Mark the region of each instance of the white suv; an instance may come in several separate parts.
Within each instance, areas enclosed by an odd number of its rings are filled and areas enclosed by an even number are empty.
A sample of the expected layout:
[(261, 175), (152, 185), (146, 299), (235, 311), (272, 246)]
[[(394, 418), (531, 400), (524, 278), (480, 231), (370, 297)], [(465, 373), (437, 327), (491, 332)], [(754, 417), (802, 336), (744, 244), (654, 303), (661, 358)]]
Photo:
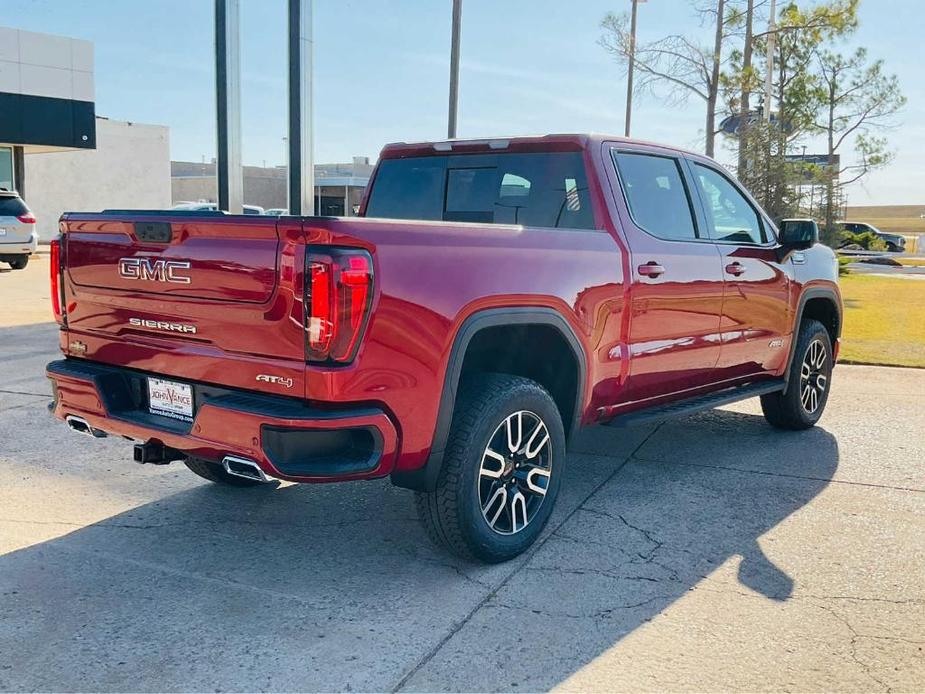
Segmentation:
[(0, 261), (10, 264), (13, 269), (22, 269), (26, 267), (31, 254), (36, 252), (38, 238), (35, 229), (36, 219), (17, 192), (0, 189)]

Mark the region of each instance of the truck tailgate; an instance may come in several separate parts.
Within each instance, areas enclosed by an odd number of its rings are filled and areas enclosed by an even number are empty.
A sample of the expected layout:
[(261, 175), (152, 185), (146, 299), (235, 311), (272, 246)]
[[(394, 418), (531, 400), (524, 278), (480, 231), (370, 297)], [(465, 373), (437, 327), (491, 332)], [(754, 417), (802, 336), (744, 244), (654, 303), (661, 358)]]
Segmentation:
[(63, 218), (65, 271), (64, 286), (67, 327), (64, 346), (67, 353), (101, 362), (195, 380), (280, 394), (302, 395), (305, 364), (302, 288), (303, 245), (300, 220), (280, 221), (274, 217), (218, 215), (104, 214), (68, 214)]
[[(77, 286), (119, 290), (136, 294), (175, 298), (191, 298), (250, 303), (265, 303), (276, 288), (278, 240), (274, 220), (262, 220), (246, 226), (203, 221), (175, 223), (156, 221), (119, 221), (73, 224), (67, 229), (67, 272), (72, 282)], [(142, 239), (167, 238), (167, 243)]]

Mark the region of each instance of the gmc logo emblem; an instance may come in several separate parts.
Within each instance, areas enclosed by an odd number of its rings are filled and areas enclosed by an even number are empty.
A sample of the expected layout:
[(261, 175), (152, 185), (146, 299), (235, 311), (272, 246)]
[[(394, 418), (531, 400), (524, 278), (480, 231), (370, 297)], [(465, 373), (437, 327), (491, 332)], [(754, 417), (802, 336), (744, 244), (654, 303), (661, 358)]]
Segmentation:
[(121, 258), (119, 262), (119, 275), (124, 278), (134, 280), (144, 280), (173, 283), (188, 284), (192, 281), (190, 277), (178, 272), (190, 269), (191, 265), (190, 261), (184, 261), (144, 258)]

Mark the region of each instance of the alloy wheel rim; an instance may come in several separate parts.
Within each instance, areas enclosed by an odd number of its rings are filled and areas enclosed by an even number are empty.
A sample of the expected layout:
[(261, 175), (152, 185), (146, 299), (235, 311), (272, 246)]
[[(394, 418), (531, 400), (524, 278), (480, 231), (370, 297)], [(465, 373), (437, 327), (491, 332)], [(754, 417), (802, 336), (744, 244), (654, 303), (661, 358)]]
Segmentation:
[(536, 516), (545, 499), (552, 472), (552, 442), (546, 423), (534, 412), (522, 410), (507, 416), (493, 432), (483, 453), (479, 467), (478, 490), (479, 503), (483, 517), (491, 530), (502, 535), (512, 535), (522, 531)]
[(823, 398), (828, 384), (827, 357), (825, 346), (821, 340), (816, 339), (811, 342), (806, 351), (801, 367), (800, 390), (802, 407), (809, 414), (813, 414), (818, 410)]

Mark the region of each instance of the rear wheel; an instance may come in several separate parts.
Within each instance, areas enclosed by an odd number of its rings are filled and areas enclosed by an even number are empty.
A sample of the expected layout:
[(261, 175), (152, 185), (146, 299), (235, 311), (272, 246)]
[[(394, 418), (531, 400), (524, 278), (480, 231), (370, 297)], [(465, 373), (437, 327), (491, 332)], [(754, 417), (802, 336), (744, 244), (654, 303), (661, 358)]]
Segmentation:
[(24, 269), (27, 265), (29, 260), (29, 256), (23, 256), (20, 258), (16, 258), (8, 261), (13, 270), (19, 270)]
[(786, 391), (761, 396), (762, 409), (767, 422), (778, 428), (796, 430), (812, 427), (819, 420), (825, 407), (830, 389), (833, 364), (831, 339), (825, 327), (818, 320), (805, 320), (801, 324), (788, 379), (788, 385)]
[(203, 478), (213, 482), (225, 485), (239, 487), (250, 487), (265, 484), (257, 480), (253, 480), (229, 474), (220, 464), (194, 458), (187, 458), (184, 462), (187, 467), (194, 473)]
[(484, 374), (469, 379), (461, 385), (443, 461), (435, 491), (416, 493), (416, 507), (429, 537), (461, 557), (494, 563), (513, 559), (533, 544), (548, 520), (557, 496), (565, 462), (565, 438), (560, 414), (550, 394), (536, 382), (522, 377), (498, 374)]

